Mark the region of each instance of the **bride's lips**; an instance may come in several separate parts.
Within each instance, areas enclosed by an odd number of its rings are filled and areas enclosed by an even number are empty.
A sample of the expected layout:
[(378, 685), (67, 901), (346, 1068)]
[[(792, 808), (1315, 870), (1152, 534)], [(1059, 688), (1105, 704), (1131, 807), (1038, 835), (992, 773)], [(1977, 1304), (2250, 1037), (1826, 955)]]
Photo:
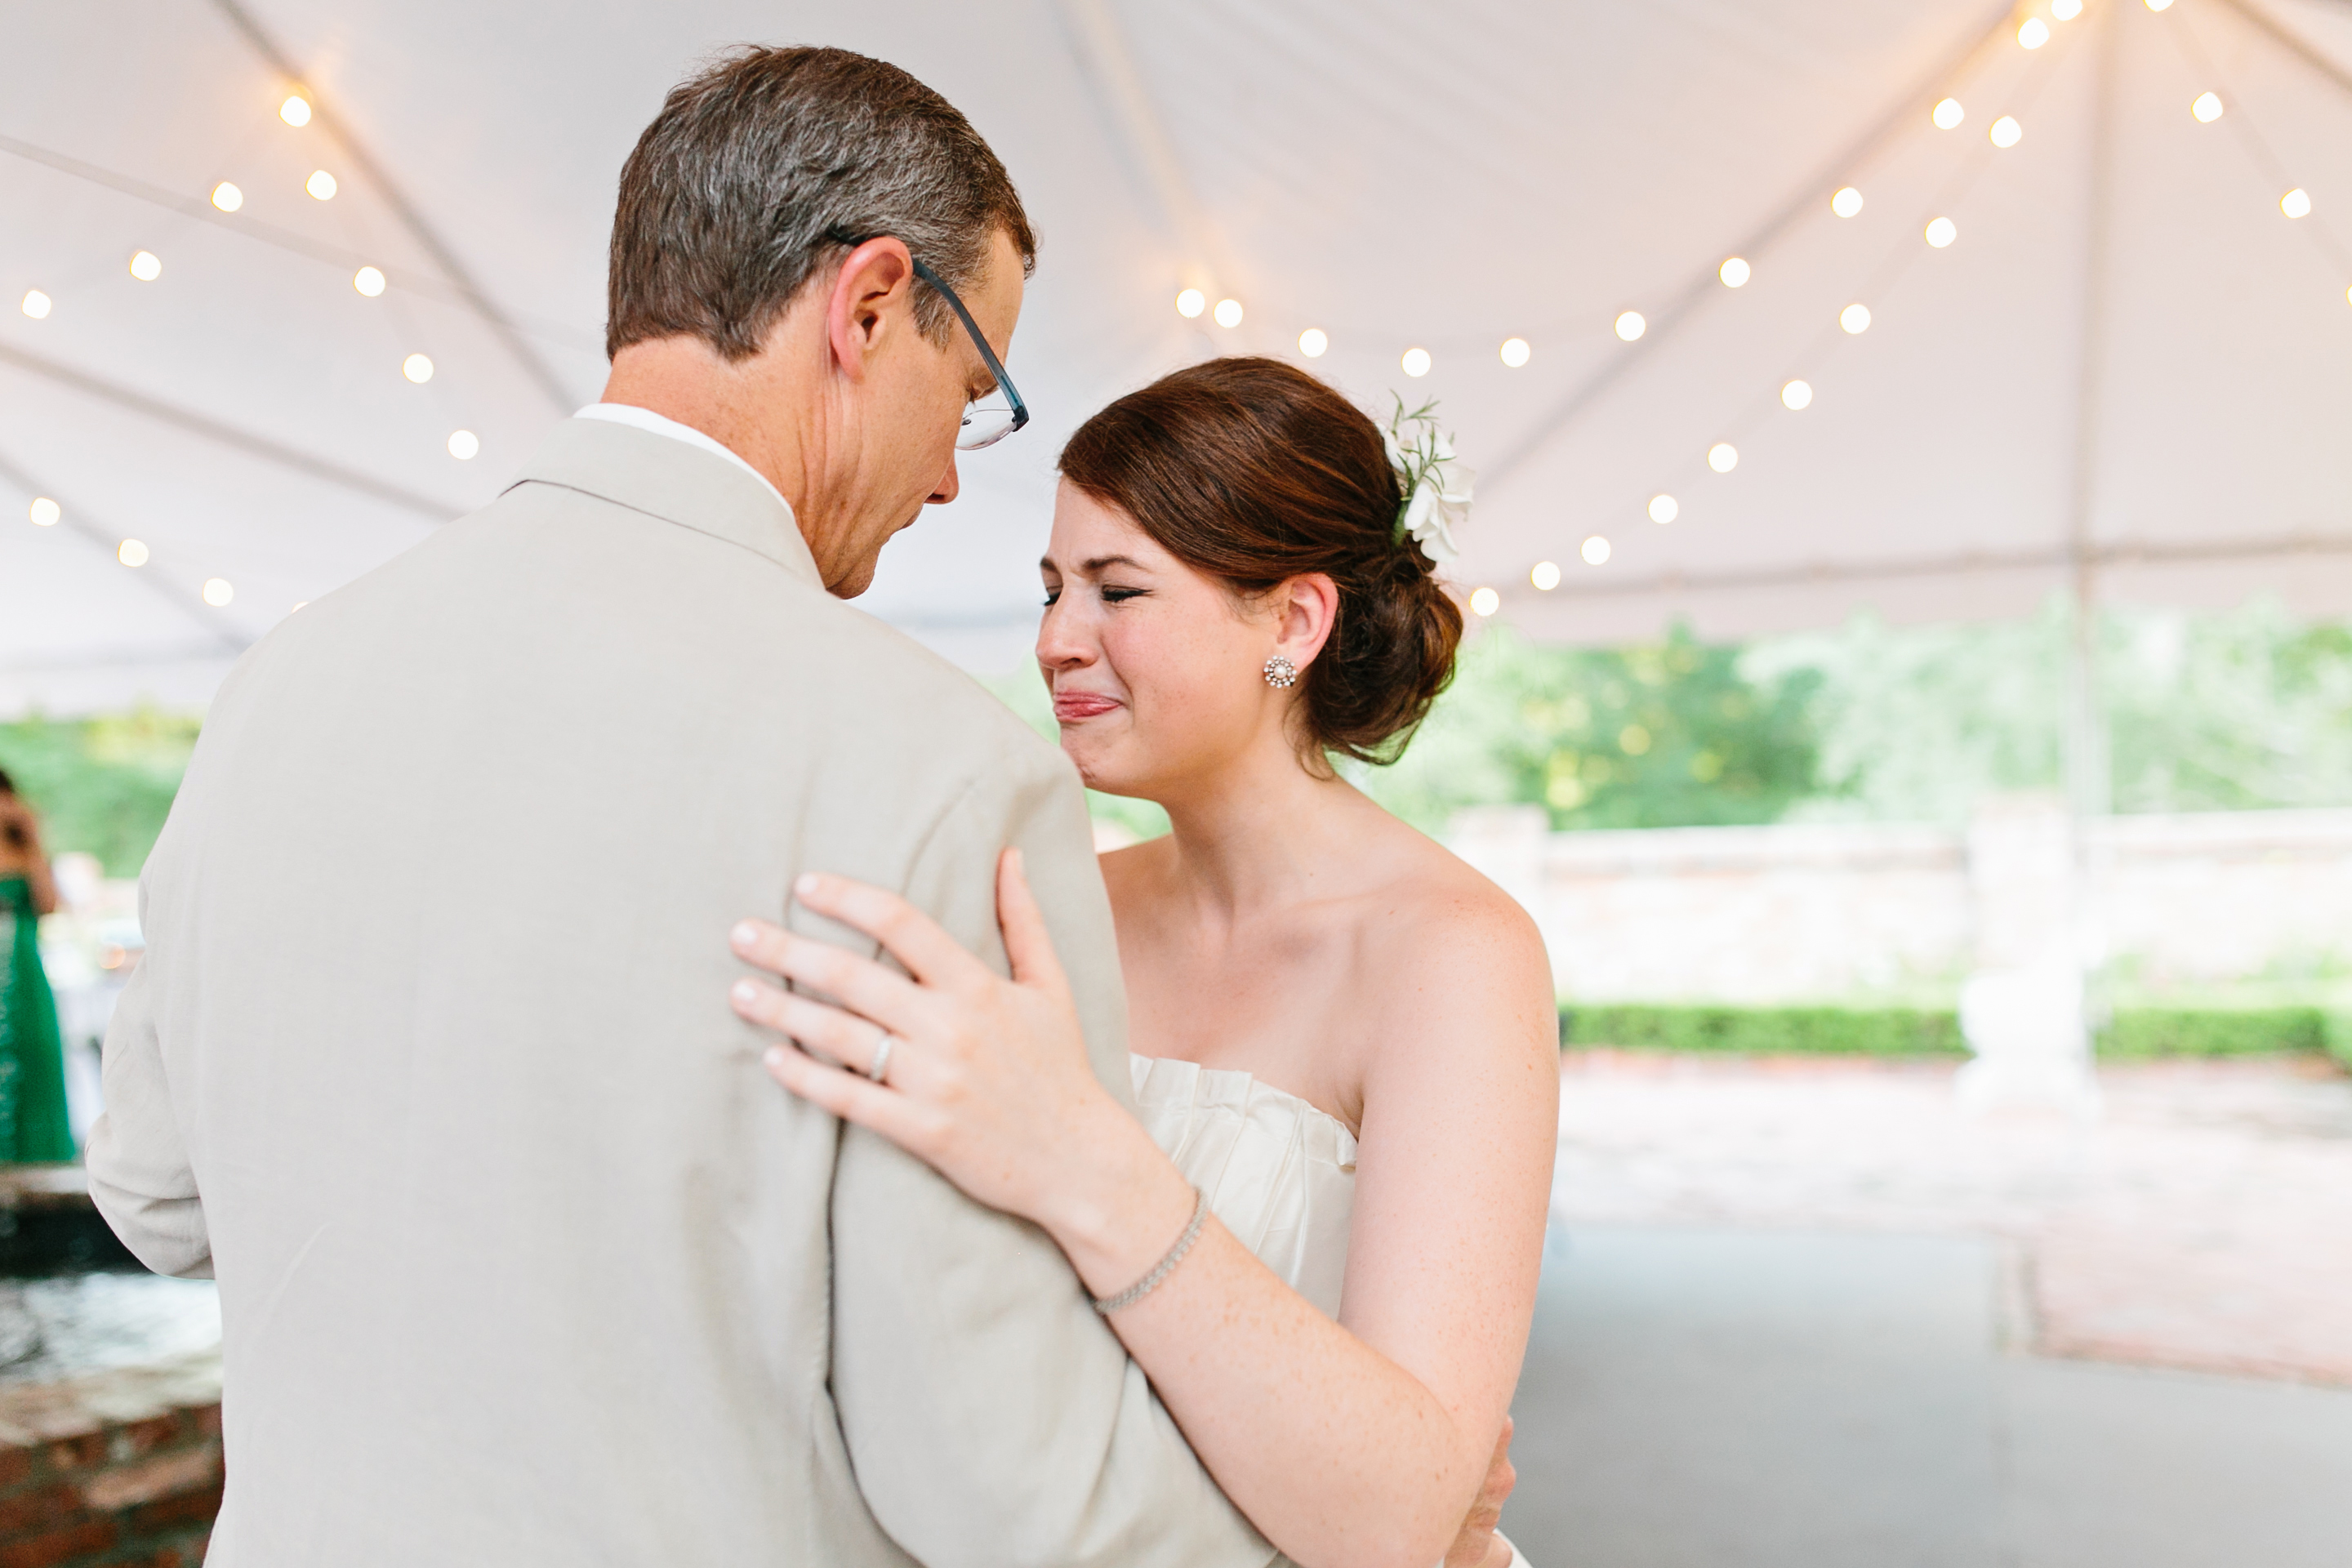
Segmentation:
[(1122, 705), (1115, 700), (1097, 693), (1086, 692), (1055, 693), (1053, 703), (1056, 721), (1066, 723), (1101, 716), (1118, 709)]

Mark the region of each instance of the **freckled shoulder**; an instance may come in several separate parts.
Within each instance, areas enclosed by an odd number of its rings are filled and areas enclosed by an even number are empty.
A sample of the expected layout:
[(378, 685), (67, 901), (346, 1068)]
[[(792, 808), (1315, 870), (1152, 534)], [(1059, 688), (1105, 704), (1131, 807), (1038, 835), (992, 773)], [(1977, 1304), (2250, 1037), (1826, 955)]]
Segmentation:
[(1474, 1027), (1466, 1032), (1477, 1042), (1514, 1055), (1525, 1048), (1524, 1035), (1553, 1044), (1553, 985), (1549, 960), (1537, 925), (1522, 906), (1495, 883), (1442, 847), (1423, 839), (1365, 922), (1359, 944), (1361, 998), (1370, 1015), (1394, 1025), (1381, 1029), (1375, 1050), (1414, 1049), (1417, 1044), (1442, 1037), (1450, 1052), (1473, 1044), (1446, 1024), (1479, 1019), (1497, 1026), (1515, 1019), (1518, 1027)]

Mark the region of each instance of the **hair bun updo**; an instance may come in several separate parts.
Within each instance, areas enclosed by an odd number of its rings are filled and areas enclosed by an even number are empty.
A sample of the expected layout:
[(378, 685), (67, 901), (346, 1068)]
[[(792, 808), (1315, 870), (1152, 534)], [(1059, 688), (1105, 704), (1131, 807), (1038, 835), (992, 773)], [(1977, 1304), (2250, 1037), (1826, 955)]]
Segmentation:
[(1229, 356), (1186, 367), (1113, 402), (1084, 423), (1063, 451), (1059, 471), (1082, 492), (1123, 512), (1169, 552), (1244, 596), (1258, 596), (1300, 574), (1326, 573), (1339, 588), (1339, 609), (1331, 635), (1302, 676), (1301, 744), (1375, 763), (1394, 761), (1452, 678), (1464, 620), (1416, 542), (1397, 537), (1402, 496), (1380, 431), (1371, 419), (1327, 384), (1283, 361)]

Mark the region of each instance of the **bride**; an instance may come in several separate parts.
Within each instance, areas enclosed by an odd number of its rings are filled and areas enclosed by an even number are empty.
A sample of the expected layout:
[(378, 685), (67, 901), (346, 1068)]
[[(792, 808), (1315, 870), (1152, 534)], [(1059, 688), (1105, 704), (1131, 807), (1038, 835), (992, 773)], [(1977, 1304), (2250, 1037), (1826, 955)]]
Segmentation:
[(1013, 977), (1003, 980), (896, 895), (824, 875), (800, 879), (800, 902), (880, 941), (907, 973), (755, 921), (736, 929), (738, 954), (803, 988), (738, 982), (737, 1011), (791, 1037), (768, 1060), (784, 1088), (901, 1144), (979, 1201), (1034, 1221), (1056, 1240), (1221, 1488), (1281, 1552), (1309, 1568), (1510, 1563), (1517, 1554), (1491, 1528), (1509, 1480), (1507, 1416), (1533, 1310), (1556, 1128), (1557, 1044), (1549, 969), (1535, 927), (1508, 896), (1337, 775), (1328, 759), (1391, 760), (1450, 677), (1463, 622), (1432, 574), (1459, 510), (1446, 444), (1423, 416), (1402, 415), (1387, 435), (1327, 385), (1278, 361), (1232, 357), (1189, 367), (1109, 405), (1077, 431), (1063, 455), (1036, 651), (1067, 752), (1091, 788), (1159, 802), (1172, 831), (1101, 858), (1130, 1003), (1134, 1114), (1097, 1081), (1016, 852), (1003, 858), (997, 900)]

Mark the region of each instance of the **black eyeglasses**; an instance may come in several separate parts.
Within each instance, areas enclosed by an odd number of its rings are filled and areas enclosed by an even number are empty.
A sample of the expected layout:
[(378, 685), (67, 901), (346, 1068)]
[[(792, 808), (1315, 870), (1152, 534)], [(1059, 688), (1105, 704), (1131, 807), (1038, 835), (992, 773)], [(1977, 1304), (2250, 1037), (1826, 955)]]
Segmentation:
[[(994, 384), (991, 391), (966, 404), (956, 445), (960, 450), (979, 450), (993, 445), (1024, 426), (1029, 420), (1029, 412), (997, 357), (958, 295), (935, 271), (909, 253), (915, 275), (946, 300), (969, 334)], [(838, 226), (827, 231), (827, 238), (853, 248), (882, 235), (855, 236)]]

